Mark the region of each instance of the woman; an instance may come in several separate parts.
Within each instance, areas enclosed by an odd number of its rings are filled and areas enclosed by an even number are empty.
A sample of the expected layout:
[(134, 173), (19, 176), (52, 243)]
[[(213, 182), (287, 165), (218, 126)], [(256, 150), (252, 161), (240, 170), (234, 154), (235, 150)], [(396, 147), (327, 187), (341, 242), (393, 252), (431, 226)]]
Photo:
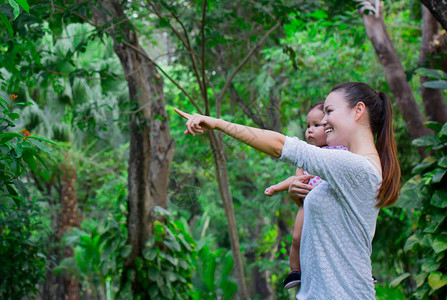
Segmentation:
[(185, 134), (202, 133), (206, 130), (217, 129), (247, 144), (280, 160), (294, 165), (322, 178), (325, 182), (316, 187), (308, 194), (304, 203), (304, 220), (300, 253), (301, 253), (302, 283), (297, 299), (375, 299), (375, 291), (373, 286), (370, 255), (379, 207), (390, 205), (397, 201), (399, 188), (400, 170), (397, 159), (397, 152), (392, 129), (392, 113), (391, 104), (384, 93), (375, 91), (365, 84), (357, 82), (349, 82), (334, 87), (326, 99), (324, 106), (325, 115), (322, 121), (329, 146), (346, 146), (350, 151), (341, 151), (317, 148), (295, 138), (290, 138), (276, 132), (252, 128), (197, 114), (191, 115), (175, 110), (187, 120)]

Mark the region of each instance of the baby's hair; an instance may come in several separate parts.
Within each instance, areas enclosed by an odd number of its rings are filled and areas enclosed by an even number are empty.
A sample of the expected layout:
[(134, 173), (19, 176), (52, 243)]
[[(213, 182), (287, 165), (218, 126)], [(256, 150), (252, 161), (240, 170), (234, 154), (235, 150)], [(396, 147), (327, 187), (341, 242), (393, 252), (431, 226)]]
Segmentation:
[(310, 107), (306, 110), (306, 114), (307, 114), (314, 109), (320, 109), (322, 112), (324, 108), (324, 101), (320, 101), (322, 102), (319, 102), (315, 104), (310, 105)]

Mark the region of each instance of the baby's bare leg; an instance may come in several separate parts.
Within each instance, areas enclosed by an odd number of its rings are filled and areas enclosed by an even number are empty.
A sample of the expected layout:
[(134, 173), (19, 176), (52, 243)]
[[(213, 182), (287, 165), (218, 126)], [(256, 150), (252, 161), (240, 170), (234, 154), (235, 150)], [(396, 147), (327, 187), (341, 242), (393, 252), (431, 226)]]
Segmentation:
[(289, 259), (290, 267), (291, 271), (295, 270), (299, 270), (301, 269), (300, 262), (300, 248), (301, 234), (303, 225), (304, 211), (302, 206), (301, 206), (296, 216), (296, 220), (295, 220), (293, 236)]

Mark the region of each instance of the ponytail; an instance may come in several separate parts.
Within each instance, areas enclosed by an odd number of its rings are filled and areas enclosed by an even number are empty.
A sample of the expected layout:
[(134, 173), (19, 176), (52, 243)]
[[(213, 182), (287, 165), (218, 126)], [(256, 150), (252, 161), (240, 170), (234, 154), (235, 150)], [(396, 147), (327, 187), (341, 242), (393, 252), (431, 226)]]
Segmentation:
[(382, 180), (377, 197), (379, 200), (375, 207), (385, 207), (394, 204), (398, 199), (400, 184), (400, 176), (401, 172), (397, 157), (397, 149), (393, 133), (392, 110), (391, 104), (385, 93), (374, 90), (365, 83), (357, 82), (347, 82), (333, 87), (332, 92), (341, 92), (352, 108), (359, 102), (363, 102), (367, 108), (369, 116), (369, 122), (372, 133), (376, 135), (376, 146), (382, 167)]
[(391, 103), (385, 93), (381, 92), (378, 92), (378, 96), (382, 102), (383, 108), (383, 112), (382, 116), (383, 120), (382, 125), (377, 134), (376, 142), (376, 146), (380, 159), (382, 167), (382, 182), (378, 192), (378, 196), (379, 202), (375, 205), (378, 207), (385, 207), (394, 204), (398, 199), (400, 184), (400, 178), (401, 172), (397, 157), (397, 147), (395, 142), (393, 130), (392, 109)]

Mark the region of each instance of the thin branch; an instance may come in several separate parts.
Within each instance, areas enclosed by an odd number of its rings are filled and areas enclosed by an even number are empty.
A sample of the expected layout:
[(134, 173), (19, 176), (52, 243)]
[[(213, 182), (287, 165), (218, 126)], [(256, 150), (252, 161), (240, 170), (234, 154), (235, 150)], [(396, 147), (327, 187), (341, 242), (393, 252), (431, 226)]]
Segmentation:
[(186, 90), (185, 90), (171, 77), (157, 64), (153, 61), (152, 60), (145, 52), (131, 44), (124, 40), (121, 42), (134, 50), (150, 61), (157, 67), (159, 71), (163, 74), (176, 86), (185, 94), (200, 114), (204, 114), (203, 113), (197, 104), (194, 100), (188, 93)]
[(271, 17), (274, 19), (276, 19), (274, 15), (265, 8), (265, 7), (258, 3), (254, 1), (250, 0), (244, 0), (247, 2), (251, 3), (255, 6), (259, 7), (260, 8)]
[(201, 43), (202, 49), (201, 63), (202, 79), (202, 85), (204, 89), (203, 99), (205, 104), (205, 111), (207, 115), (210, 115), (210, 110), (207, 92), (207, 88), (205, 72), (205, 34), (204, 30), (206, 17), (207, 1), (203, 0), (202, 16), (201, 29), (201, 33), (202, 39)]
[[(189, 35), (187, 30), (183, 23), (179, 18), (172, 10), (168, 9), (168, 11), (175, 20), (176, 20), (183, 30), (184, 36), (183, 36), (172, 26), (171, 22), (167, 22), (173, 31), (180, 39), (183, 44), (189, 52), (191, 60), (193, 72), (197, 80), (202, 96), (205, 102), (206, 96), (206, 88), (203, 86), (199, 71), (195, 53), (194, 49), (191, 47)], [(152, 7), (157, 15), (160, 19), (164, 19), (151, 0), (146, 0)]]
[(271, 33), (277, 29), (281, 24), (281, 20), (278, 20), (275, 26), (273, 27), (268, 31), (266, 33), (262, 38), (250, 51), (232, 73), (225, 84), (219, 96), (216, 100), (217, 101), (221, 101), (223, 98), (232, 80), (236, 74), (246, 63), (249, 59), (265, 41)]

